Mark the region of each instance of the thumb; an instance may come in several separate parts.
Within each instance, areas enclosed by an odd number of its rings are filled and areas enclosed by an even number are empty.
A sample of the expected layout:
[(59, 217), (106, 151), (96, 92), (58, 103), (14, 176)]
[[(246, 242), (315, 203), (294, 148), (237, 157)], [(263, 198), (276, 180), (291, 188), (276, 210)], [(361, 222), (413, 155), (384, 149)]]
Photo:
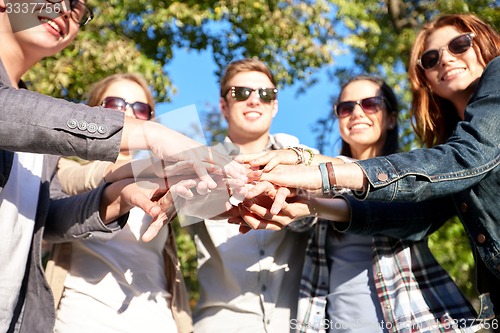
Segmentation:
[(155, 218), (159, 215), (161, 211), (161, 207), (155, 202), (152, 201), (147, 195), (142, 192), (138, 191), (133, 197), (131, 204), (142, 209), (144, 212), (154, 218)]

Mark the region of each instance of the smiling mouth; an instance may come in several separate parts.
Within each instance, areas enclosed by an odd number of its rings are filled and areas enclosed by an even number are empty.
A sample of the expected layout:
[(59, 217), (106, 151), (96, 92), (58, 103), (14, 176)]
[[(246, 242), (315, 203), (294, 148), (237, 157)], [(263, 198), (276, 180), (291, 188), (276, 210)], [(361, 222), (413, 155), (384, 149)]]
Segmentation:
[(64, 37), (65, 35), (65, 34), (61, 29), (57, 23), (50, 19), (45, 17), (40, 17), (39, 19), (42, 23), (46, 23), (47, 24), (53, 29), (57, 32), (58, 32), (61, 37)]
[(445, 75), (440, 79), (443, 81), (454, 75), (464, 72), (467, 69), (463, 68), (458, 68), (454, 69), (445, 73)]
[(371, 127), (367, 124), (356, 124), (352, 126), (348, 129), (352, 130), (361, 129), (365, 129)]
[(262, 114), (256, 111), (248, 111), (250, 112), (245, 112), (244, 115), (246, 117), (253, 118), (257, 118), (261, 116)]

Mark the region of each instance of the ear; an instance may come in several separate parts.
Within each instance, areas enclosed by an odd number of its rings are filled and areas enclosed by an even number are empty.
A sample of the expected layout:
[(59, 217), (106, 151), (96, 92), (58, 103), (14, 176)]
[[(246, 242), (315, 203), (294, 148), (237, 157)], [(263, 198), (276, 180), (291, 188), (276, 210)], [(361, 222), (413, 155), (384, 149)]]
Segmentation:
[(392, 112), (388, 117), (388, 129), (390, 130), (394, 129), (397, 123), (397, 114), (396, 112)]
[(220, 97), (219, 101), (219, 105), (221, 112), (226, 120), (228, 119), (229, 113), (229, 109), (228, 102), (222, 97)]
[(278, 111), (278, 100), (274, 100), (273, 104), (272, 115), (273, 118), (277, 115)]

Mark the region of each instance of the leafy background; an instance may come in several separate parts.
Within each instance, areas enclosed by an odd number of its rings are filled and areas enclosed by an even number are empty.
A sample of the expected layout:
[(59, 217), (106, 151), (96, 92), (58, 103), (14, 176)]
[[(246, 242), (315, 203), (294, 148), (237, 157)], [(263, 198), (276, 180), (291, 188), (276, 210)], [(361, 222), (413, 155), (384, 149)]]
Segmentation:
[[(407, 1), (399, 0), (324, 0), (308, 1), (288, 0), (163, 1), (153, 0), (88, 0), (89, 5), (94, 7), (95, 19), (81, 31), (75, 42), (55, 57), (45, 59), (26, 74), (24, 78), (36, 91), (74, 101), (84, 101), (86, 89), (94, 82), (116, 72), (139, 72), (145, 75), (155, 93), (156, 102), (168, 102), (175, 92), (175, 87), (164, 67), (172, 60), (174, 48), (210, 51), (219, 71), (235, 57), (258, 57), (270, 65), (282, 87), (299, 83), (299, 93), (317, 82), (315, 75), (322, 66), (334, 66), (329, 74), (333, 83), (340, 83), (350, 76), (360, 73), (370, 73), (382, 75), (400, 97), (403, 110), (400, 121), (402, 125), (401, 138), (406, 150), (420, 146), (412, 133), (407, 114), (410, 98), (406, 70), (413, 38), (423, 24), (441, 13), (475, 13), (498, 28), (500, 24), (500, 13), (498, 0), (474, 0)], [(471, 299), (475, 299), (473, 269), (474, 263), (468, 242), (460, 222), (452, 220), (430, 237), (430, 246), (437, 258)], [(196, 269), (196, 254), (189, 235), (177, 227), (179, 253), (194, 304), (197, 298)], [(331, 119), (317, 119), (317, 148), (324, 152), (337, 153), (331, 150)], [(224, 134), (224, 129), (211, 116), (219, 110), (207, 110), (205, 127), (215, 141)], [(354, 59), (354, 66), (347, 68), (335, 66), (336, 56), (349, 53)]]

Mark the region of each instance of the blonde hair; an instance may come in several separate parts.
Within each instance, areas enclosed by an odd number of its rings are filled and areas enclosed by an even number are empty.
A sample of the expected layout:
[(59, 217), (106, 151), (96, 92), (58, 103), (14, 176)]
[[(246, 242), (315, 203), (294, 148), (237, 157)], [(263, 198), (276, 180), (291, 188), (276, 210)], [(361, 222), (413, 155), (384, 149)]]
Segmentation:
[(114, 74), (103, 79), (99, 81), (92, 85), (88, 93), (87, 102), (88, 106), (96, 106), (100, 105), (105, 97), (104, 94), (108, 87), (113, 83), (119, 81), (126, 80), (134, 82), (141, 86), (144, 91), (146, 95), (147, 101), (153, 110), (155, 105), (154, 99), (148, 84), (145, 78), (141, 74), (135, 73), (122, 73)]
[(428, 147), (445, 142), (451, 134), (460, 119), (456, 109), (450, 101), (439, 96), (432, 91), (428, 83), (423, 69), (416, 63), (424, 51), (425, 43), (429, 35), (437, 29), (447, 26), (451, 26), (463, 33), (472, 32), (476, 35), (473, 40), (473, 47), (481, 64), (485, 66), (496, 57), (500, 55), (500, 36), (493, 27), (483, 21), (473, 14), (452, 14), (441, 16), (423, 27), (417, 36), (412, 49), (409, 66), (409, 79), (411, 84), (413, 97), (411, 109), (412, 125), (417, 135)]

